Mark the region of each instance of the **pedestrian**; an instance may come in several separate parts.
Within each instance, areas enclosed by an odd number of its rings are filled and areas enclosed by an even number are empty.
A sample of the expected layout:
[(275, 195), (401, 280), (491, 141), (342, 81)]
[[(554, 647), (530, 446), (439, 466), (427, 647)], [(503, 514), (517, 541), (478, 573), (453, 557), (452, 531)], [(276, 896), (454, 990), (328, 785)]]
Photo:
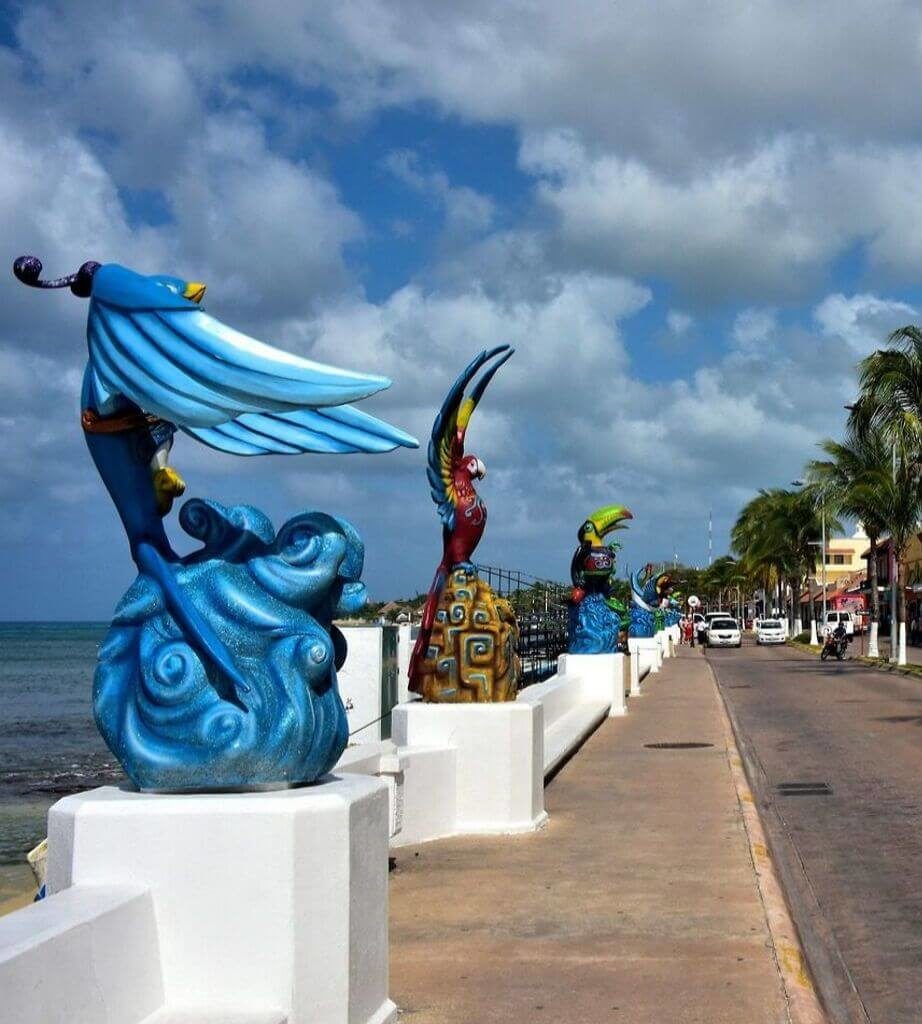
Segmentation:
[(690, 618), (682, 618), (682, 645), (690, 645), (692, 640), (693, 632), (693, 624)]

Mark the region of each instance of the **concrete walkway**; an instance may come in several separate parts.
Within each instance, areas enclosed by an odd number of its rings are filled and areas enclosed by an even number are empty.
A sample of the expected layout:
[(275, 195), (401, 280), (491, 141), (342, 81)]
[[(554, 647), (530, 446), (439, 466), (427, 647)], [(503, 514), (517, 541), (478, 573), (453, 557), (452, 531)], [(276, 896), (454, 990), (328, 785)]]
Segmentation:
[[(550, 822), (542, 832), (531, 836), (441, 841), (399, 851), (397, 871), (391, 876), (391, 994), (408, 1024), (480, 1024), (546, 1021), (558, 1024), (621, 1021), (636, 1024), (779, 1024), (789, 1018), (729, 767), (720, 707), (711, 675), (699, 651), (684, 650), (649, 680), (645, 696), (631, 700), (627, 718), (608, 720), (554, 779), (545, 793)], [(713, 744), (710, 749), (648, 750), (646, 743), (691, 740)]]

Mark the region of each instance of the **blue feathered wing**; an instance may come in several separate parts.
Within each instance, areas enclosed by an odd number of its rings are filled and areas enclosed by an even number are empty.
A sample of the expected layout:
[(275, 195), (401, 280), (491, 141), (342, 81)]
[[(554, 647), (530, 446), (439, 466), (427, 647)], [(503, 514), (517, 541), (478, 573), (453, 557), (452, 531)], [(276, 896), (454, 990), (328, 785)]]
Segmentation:
[(186, 300), (153, 286), (136, 295), (138, 276), (113, 264), (98, 270), (89, 314), (88, 335), (90, 360), (97, 392), (123, 395), (145, 411), (160, 416), (208, 446), (239, 455), (288, 454), (307, 452), (383, 452), (399, 446), (416, 447), (417, 442), (403, 431), (346, 405), (389, 387), (388, 378), (342, 370), (276, 349), (225, 325)]

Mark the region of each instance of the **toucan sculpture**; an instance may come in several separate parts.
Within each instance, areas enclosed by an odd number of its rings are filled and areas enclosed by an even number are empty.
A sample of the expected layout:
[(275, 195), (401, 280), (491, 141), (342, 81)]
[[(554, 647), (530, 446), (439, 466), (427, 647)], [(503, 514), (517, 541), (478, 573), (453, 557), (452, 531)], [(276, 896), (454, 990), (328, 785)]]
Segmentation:
[(622, 607), (612, 594), (611, 581), (615, 573), (616, 553), (621, 544), (607, 540), (609, 533), (626, 528), (626, 523), (634, 517), (628, 508), (617, 505), (607, 505), (596, 510), (588, 516), (578, 531), (579, 544), (571, 561), (571, 581), (573, 585), (570, 604), (568, 649), (570, 654), (596, 654), (613, 653), (617, 650), (621, 628)]
[(231, 328), (206, 314), (200, 306), (206, 285), (163, 275), (146, 276), (115, 264), (84, 263), (74, 275), (43, 281), (41, 261), (25, 255), (14, 262), (14, 276), (31, 287), (47, 289), (69, 288), (76, 296), (89, 299), (87, 335), (89, 355), (82, 386), (82, 423), (89, 451), (121, 518), (137, 568), (158, 583), (166, 606), (181, 627), (187, 640), (217, 672), (215, 687), (223, 698), (246, 710), (242, 697), (250, 689), (231, 652), (178, 584), (174, 569), (180, 558), (170, 545), (162, 522), (186, 484), (167, 462), (176, 429), (213, 448), (238, 455), (382, 452), (401, 446), (417, 448), (417, 442), (404, 432), (347, 405), (391, 386), (387, 378), (341, 370), (272, 347)]
[[(475, 489), (474, 481), (484, 479), (486, 467), (477, 456), (464, 451), (465, 436), (472, 415), (490, 382), (500, 368), (515, 352), (510, 346), (504, 345), (479, 353), (452, 385), (434, 422), (428, 449), (428, 480), (443, 528), (443, 553), (427, 597), (420, 628), (409, 666), (410, 688), (417, 693), (418, 666), (427, 651), (440, 598), (450, 571), (460, 568), (473, 572), (472, 556), (484, 532), (487, 516), (486, 507)], [(484, 367), (488, 367), (466, 398), (465, 391)]]

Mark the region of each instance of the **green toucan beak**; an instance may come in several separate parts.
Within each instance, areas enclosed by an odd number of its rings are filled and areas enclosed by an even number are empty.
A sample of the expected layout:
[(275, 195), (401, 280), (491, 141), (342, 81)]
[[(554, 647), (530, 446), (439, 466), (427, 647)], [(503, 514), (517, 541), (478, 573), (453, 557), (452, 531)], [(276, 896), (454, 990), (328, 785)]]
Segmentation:
[(616, 530), (625, 528), (624, 522), (633, 518), (631, 511), (623, 506), (611, 505), (599, 508), (589, 515), (580, 532), (579, 538), (581, 541), (588, 540), (595, 544), (601, 544), (602, 540), (607, 534)]

